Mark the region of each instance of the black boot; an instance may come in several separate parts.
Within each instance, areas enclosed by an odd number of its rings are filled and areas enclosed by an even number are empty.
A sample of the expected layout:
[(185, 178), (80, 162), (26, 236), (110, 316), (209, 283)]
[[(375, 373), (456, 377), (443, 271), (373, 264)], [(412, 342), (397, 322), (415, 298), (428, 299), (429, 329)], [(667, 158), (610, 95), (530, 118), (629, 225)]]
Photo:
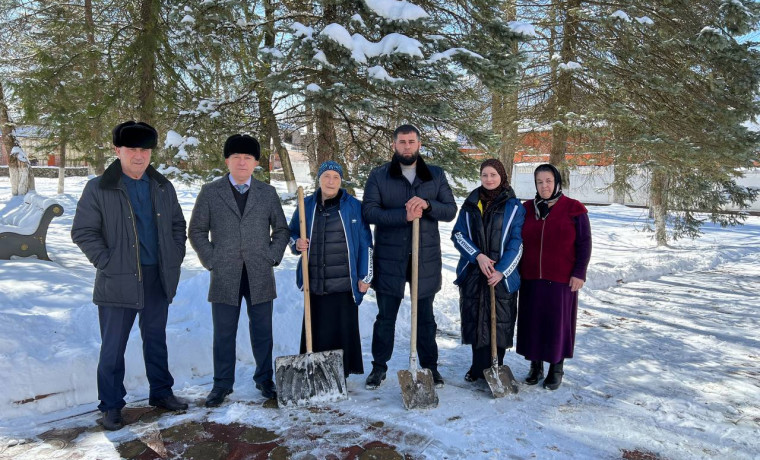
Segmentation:
[(534, 385), (538, 383), (544, 376), (543, 369), (543, 361), (531, 361), (530, 370), (528, 375), (525, 380), (528, 385)]
[(373, 369), (366, 380), (365, 384), (365, 388), (369, 390), (373, 390), (377, 389), (386, 378), (386, 371), (378, 367), (373, 367)]
[(561, 360), (555, 364), (550, 364), (548, 371), (547, 376), (543, 384), (544, 388), (551, 390), (555, 390), (559, 388), (561, 384), (562, 380), (563, 373), (563, 361), (565, 360)]
[(122, 419), (121, 409), (110, 409), (105, 412), (102, 417), (100, 421), (101, 425), (107, 430), (112, 431), (120, 430), (124, 426), (123, 417)]
[(188, 404), (182, 400), (178, 398), (172, 394), (171, 394), (163, 398), (149, 398), (149, 405), (156, 407), (160, 407), (170, 411), (180, 411), (188, 409)]
[(220, 387), (213, 387), (207, 397), (205, 401), (205, 407), (216, 407), (220, 406), (223, 402), (226, 396), (232, 393), (234, 390)]

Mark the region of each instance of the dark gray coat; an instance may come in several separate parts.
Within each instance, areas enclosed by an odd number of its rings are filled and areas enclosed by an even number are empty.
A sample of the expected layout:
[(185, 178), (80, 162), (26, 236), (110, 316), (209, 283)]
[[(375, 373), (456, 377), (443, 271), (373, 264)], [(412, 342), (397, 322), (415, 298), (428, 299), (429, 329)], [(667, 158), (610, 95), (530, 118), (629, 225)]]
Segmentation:
[(252, 305), (277, 298), (273, 267), (279, 264), (289, 239), (289, 231), (279, 198), (273, 186), (252, 179), (244, 211), (241, 215), (230, 185), (229, 174), (225, 176), (203, 186), (193, 209), (188, 230), (190, 242), (204, 267), (211, 271), (211, 278), (208, 297), (208, 302), (238, 305), (241, 276), (244, 262), (247, 270)]
[(436, 294), (441, 288), (442, 264), (438, 221), (451, 221), (456, 217), (457, 207), (443, 170), (439, 167), (426, 165), (420, 157), (416, 164), (416, 177), (412, 185), (403, 175), (399, 163), (395, 160), (373, 169), (366, 183), (362, 206), (363, 217), (370, 224), (375, 224), (374, 276), (372, 285), (376, 292), (403, 298), (408, 266), (411, 256), (412, 223), (407, 221), (405, 205), (408, 200), (415, 196), (428, 200), (431, 206), (430, 212), (425, 212), (420, 220), (420, 248), (418, 296), (424, 298)]
[[(103, 175), (90, 180), (86, 185), (78, 203), (71, 230), (72, 239), (97, 269), (92, 303), (102, 306), (142, 309), (144, 304), (141, 271), (139, 263), (139, 248), (137, 231), (134, 216), (126, 188), (122, 181), (121, 160), (117, 160), (106, 169)], [(180, 275), (180, 266), (185, 255), (186, 225), (173, 185), (150, 165), (146, 171), (149, 178), (158, 238), (160, 276), (164, 291), (170, 304), (175, 295)]]

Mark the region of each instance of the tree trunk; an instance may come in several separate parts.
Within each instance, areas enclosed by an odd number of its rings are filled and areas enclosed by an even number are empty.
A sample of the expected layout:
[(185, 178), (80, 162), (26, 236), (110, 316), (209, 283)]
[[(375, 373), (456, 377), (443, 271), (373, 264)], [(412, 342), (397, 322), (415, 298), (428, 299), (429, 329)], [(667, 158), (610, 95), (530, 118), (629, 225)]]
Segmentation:
[(31, 169), (31, 165), (21, 149), (18, 145), (14, 133), (14, 124), (10, 119), (4, 95), (4, 89), (0, 81), (0, 132), (2, 133), (3, 145), (9, 156), (8, 162), (12, 196), (24, 195), (29, 191), (35, 189), (33, 173)]
[(317, 123), (317, 137), (316, 162), (317, 168), (325, 161), (332, 159), (337, 158), (338, 148), (337, 138), (332, 113), (319, 107), (316, 111)]
[[(566, 115), (572, 103), (573, 76), (570, 70), (559, 70), (556, 89), (555, 121), (552, 130), (552, 142), (550, 156), (550, 163), (556, 166), (561, 171), (563, 182), (563, 189), (570, 190), (569, 171), (566, 158), (568, 133)], [(577, 29), (578, 18), (571, 13), (581, 6), (581, 0), (568, 0), (562, 4), (564, 17), (562, 45), (560, 55), (562, 64), (576, 59)]]
[(262, 120), (265, 131), (269, 134), (264, 136), (268, 146), (270, 139), (274, 146), (274, 151), (278, 154), (287, 186), (288, 193), (294, 193), (298, 190), (289, 154), (282, 141), (281, 136), (275, 115), (272, 106), (272, 96), (268, 89), (262, 88), (259, 93), (261, 98), (260, 108), (262, 115)]
[[(265, 170), (267, 179), (271, 180), (270, 169), (270, 160), (272, 151), (277, 152), (282, 165), (289, 192), (295, 193), (294, 183), (289, 182), (288, 171), (292, 180), (292, 170), (287, 152), (283, 155), (284, 148), (280, 138), (279, 127), (273, 109), (273, 95), (263, 82), (270, 70), (266, 65), (262, 63), (257, 66), (257, 79), (263, 83), (257, 92), (259, 96), (259, 112), (261, 119), (263, 141), (262, 145), (266, 145), (266, 150), (270, 156), (266, 160)], [(275, 34), (274, 30), (275, 18), (275, 10), (272, 0), (263, 0), (266, 21), (263, 27), (265, 47), (271, 48), (275, 46)], [(271, 148), (274, 143), (274, 149)], [(285, 164), (287, 160), (287, 168)]]
[(267, 183), (271, 183), (271, 169), (270, 165), (271, 149), (271, 141), (272, 123), (276, 124), (276, 120), (272, 120), (267, 116), (267, 112), (271, 111), (271, 100), (267, 98), (268, 92), (262, 88), (258, 91), (259, 99), (259, 114), (261, 129), (259, 139), (261, 147), (261, 154), (259, 164), (263, 171), (263, 180)]
[(154, 125), (156, 102), (156, 58), (160, 44), (159, 36), (160, 32), (159, 23), (160, 0), (142, 0), (140, 7), (140, 23), (141, 27), (137, 41), (140, 54), (138, 62), (139, 91), (138, 99), (139, 103), (138, 114), (140, 120)]
[(314, 130), (314, 113), (312, 105), (307, 102), (305, 106), (306, 130), (307, 128), (306, 139), (306, 154), (309, 166), (311, 176), (316, 180), (316, 175), (318, 171), (319, 163), (317, 163), (317, 159), (316, 138)]
[(517, 92), (505, 95), (499, 94), (494, 94), (494, 109), (498, 109), (494, 113), (494, 117), (499, 119), (496, 129), (501, 141), (499, 152), (499, 159), (503, 163), (510, 185), (513, 178), (514, 158), (517, 150), (519, 137), (517, 120), (518, 120)]
[[(518, 105), (518, 88), (508, 94), (496, 93), (493, 94), (492, 103), (493, 130), (498, 134), (501, 142), (498, 154), (500, 160), (504, 166), (508, 181), (511, 184), (513, 176), (514, 158), (517, 148), (519, 134), (518, 129), (519, 112)], [(505, 2), (504, 9), (505, 19), (508, 21), (516, 20), (516, 9), (515, 0)], [(518, 52), (518, 41), (513, 41), (511, 49), (512, 53), (516, 55)]]
[(667, 246), (667, 233), (666, 228), (668, 209), (667, 203), (668, 185), (668, 176), (667, 171), (655, 167), (652, 171), (650, 190), (650, 209), (654, 218), (655, 230), (655, 239), (658, 246)]
[[(89, 78), (95, 79), (94, 92), (94, 101), (101, 101), (102, 97), (101, 87), (99, 83), (98, 56), (96, 49), (95, 36), (94, 32), (95, 28), (93, 16), (92, 0), (85, 0), (84, 4), (84, 8), (87, 40), (89, 48), (88, 53), (88, 66)], [(102, 122), (101, 109), (96, 107), (90, 131), (90, 139), (93, 148), (92, 163), (93, 170), (96, 175), (102, 175), (105, 170), (105, 153), (101, 142), (102, 136)]]
[(65, 173), (66, 153), (66, 141), (62, 138), (59, 147), (59, 153), (60, 157), (58, 173), (58, 194), (64, 194)]
[(341, 166), (343, 170), (342, 185), (350, 195), (355, 196), (356, 194), (355, 188), (353, 186), (351, 180), (351, 173), (346, 160), (349, 156), (349, 147), (346, 147), (346, 149), (341, 156), (342, 157), (335, 159)]
[(623, 173), (623, 169), (627, 169), (619, 165), (613, 164), (613, 181), (612, 185), (613, 197), (613, 203), (620, 204), (625, 204), (625, 199), (626, 195), (625, 190), (625, 183), (627, 179), (627, 174)]

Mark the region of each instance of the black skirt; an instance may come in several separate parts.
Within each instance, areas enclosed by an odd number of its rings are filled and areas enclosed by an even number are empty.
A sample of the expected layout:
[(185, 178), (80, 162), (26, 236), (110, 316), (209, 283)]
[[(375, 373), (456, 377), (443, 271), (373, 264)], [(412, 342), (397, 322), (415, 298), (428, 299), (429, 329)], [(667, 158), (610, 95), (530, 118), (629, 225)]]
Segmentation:
[[(346, 376), (350, 374), (364, 374), (358, 316), (358, 308), (351, 292), (339, 293), (322, 295), (310, 294), (310, 300), (312, 331), (312, 344), (314, 352), (342, 349), (343, 353), (344, 372)], [(305, 338), (305, 331), (302, 324), (301, 345), (301, 354), (306, 353)]]

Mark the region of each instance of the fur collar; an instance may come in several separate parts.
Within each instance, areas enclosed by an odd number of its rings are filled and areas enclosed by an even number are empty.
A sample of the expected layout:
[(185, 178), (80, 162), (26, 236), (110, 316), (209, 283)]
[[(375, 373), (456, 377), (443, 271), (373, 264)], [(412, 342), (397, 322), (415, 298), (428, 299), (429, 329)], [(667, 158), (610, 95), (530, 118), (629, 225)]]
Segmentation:
[[(421, 156), (418, 156), (416, 163), (416, 176), (423, 182), (432, 180), (433, 178), (432, 174), (427, 166)], [(401, 169), (401, 165), (394, 155), (389, 169), (389, 173), (391, 177), (398, 178), (402, 178), (403, 174)]]
[[(117, 159), (106, 169), (102, 176), (99, 184), (100, 188), (107, 189), (114, 189), (120, 187), (123, 172), (121, 166), (120, 160)], [(152, 165), (149, 165), (146, 171), (147, 176), (151, 179), (155, 181), (161, 186), (169, 183), (169, 180), (155, 170)]]

